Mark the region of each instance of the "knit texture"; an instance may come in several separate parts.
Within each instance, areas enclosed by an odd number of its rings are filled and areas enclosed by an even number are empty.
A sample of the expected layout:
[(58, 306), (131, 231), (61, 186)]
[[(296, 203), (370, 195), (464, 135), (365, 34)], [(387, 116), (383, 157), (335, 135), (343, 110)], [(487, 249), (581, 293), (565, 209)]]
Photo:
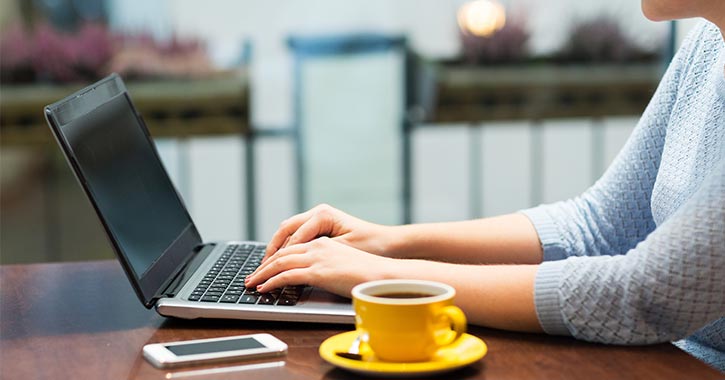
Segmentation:
[(544, 256), (535, 280), (535, 303), (540, 322), (547, 333), (571, 335), (584, 340), (614, 344), (646, 344), (680, 340), (675, 345), (725, 372), (725, 46), (719, 29), (709, 22), (702, 22), (688, 37), (676, 55), (632, 135), (601, 179), (579, 197), (566, 201), (521, 211), (533, 222), (541, 240)]

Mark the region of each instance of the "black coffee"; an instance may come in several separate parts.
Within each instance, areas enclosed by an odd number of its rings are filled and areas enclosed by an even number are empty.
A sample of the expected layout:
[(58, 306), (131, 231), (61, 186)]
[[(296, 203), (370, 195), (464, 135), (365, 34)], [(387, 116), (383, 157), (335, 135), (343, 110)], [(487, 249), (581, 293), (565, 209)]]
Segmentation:
[(393, 292), (389, 293), (383, 293), (375, 295), (376, 297), (385, 298), (407, 299), (412, 298), (417, 298), (432, 297), (433, 294), (422, 293), (416, 292)]

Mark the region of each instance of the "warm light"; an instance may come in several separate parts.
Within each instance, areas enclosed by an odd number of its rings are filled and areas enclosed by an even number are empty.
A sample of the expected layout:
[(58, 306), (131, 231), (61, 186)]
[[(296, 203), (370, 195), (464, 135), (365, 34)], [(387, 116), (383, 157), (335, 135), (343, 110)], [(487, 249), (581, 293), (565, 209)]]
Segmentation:
[(505, 8), (499, 3), (494, 0), (476, 0), (462, 5), (459, 10), (457, 15), (459, 27), (464, 31), (477, 36), (484, 37), (489, 36), (502, 28), (505, 24)]

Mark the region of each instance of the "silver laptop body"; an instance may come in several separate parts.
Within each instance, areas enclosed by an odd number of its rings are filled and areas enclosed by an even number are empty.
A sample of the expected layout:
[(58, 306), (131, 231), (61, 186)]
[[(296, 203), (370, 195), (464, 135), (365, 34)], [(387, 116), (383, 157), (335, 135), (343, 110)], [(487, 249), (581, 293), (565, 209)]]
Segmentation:
[[(155, 307), (158, 313), (165, 316), (184, 318), (219, 318), (334, 323), (354, 323), (354, 315), (350, 300), (310, 287), (289, 287), (270, 295), (261, 295), (255, 302), (253, 289), (240, 289), (245, 274), (240, 270), (236, 276), (234, 270), (244, 262), (251, 263), (253, 255), (243, 256), (248, 252), (263, 252), (264, 243), (245, 241), (204, 243), (179, 195), (164, 168), (152, 139), (140, 115), (134, 106), (123, 82), (117, 74), (112, 75), (46, 107), (46, 119), (67, 161), (92, 205), (137, 296), (147, 308)], [(222, 277), (236, 287), (233, 292), (214, 281)], [(214, 296), (203, 296), (212, 293), (210, 286), (214, 289)]]

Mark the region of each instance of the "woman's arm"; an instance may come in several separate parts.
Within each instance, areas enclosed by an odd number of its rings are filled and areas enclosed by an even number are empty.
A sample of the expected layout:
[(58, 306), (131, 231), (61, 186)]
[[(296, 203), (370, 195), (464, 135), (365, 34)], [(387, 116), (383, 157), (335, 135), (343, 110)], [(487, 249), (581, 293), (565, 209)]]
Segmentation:
[[(666, 136), (672, 135), (670, 129), (673, 106), (683, 103), (678, 94), (684, 91), (682, 82), (694, 63), (704, 61), (701, 52), (716, 50), (702, 47), (700, 41), (708, 39), (713, 43), (722, 44), (722, 37), (717, 29), (703, 23), (688, 36), (668, 68), (653, 97), (626, 143), (602, 177), (590, 188), (579, 196), (569, 200), (522, 211), (534, 224), (542, 244), (544, 261), (559, 260), (574, 256), (605, 256), (625, 254), (648, 236), (656, 227), (656, 216), (652, 214), (651, 202), (655, 183), (660, 177), (659, 172)], [(701, 122), (712, 123), (717, 121), (702, 118)]]
[(465, 265), (433, 262), (422, 260), (406, 260), (395, 274), (393, 278), (410, 278), (431, 280), (446, 283), (454, 287), (457, 291), (455, 302), (465, 313), (470, 323), (477, 325), (507, 330), (533, 332), (544, 332), (537, 318), (534, 301), (534, 281), (538, 265)]
[(496, 217), (468, 221), (409, 225), (390, 227), (386, 256), (401, 258), (416, 258), (459, 263), (480, 264), (536, 264), (542, 262), (542, 250), (538, 235), (529, 219), (524, 214), (510, 214)]
[[(725, 207), (725, 159), (721, 159), (691, 198), (643, 241), (625, 255), (593, 257), (571, 257), (567, 260), (553, 261), (541, 264), (535, 282), (535, 299), (537, 312), (542, 326), (548, 333), (571, 335), (579, 339), (616, 344), (646, 344), (663, 342), (683, 338), (711, 322), (725, 317)], [(722, 339), (719, 344), (725, 349)]]
[(538, 265), (468, 265), (444, 263), (434, 261), (397, 259), (370, 254), (324, 236), (309, 242), (283, 248), (262, 264), (256, 272), (246, 278), (246, 287), (256, 287), (262, 293), (291, 284), (309, 284), (349, 298), (354, 286), (363, 282), (382, 279), (421, 279), (438, 281), (452, 285), (457, 291), (455, 302), (463, 309), (471, 323), (502, 329), (536, 332), (542, 331), (536, 316), (533, 285)]
[(501, 263), (512, 264), (532, 264), (541, 262), (542, 248), (536, 231), (527, 217), (522, 214), (513, 214), (490, 218), (459, 222), (394, 226), (385, 226), (367, 222), (347, 214), (328, 205), (322, 204), (282, 222), (279, 228), (269, 242), (265, 260), (282, 248), (312, 241), (319, 237), (329, 237), (336, 241), (363, 251), (382, 256), (396, 258), (413, 258), (462, 263), (489, 264)]

